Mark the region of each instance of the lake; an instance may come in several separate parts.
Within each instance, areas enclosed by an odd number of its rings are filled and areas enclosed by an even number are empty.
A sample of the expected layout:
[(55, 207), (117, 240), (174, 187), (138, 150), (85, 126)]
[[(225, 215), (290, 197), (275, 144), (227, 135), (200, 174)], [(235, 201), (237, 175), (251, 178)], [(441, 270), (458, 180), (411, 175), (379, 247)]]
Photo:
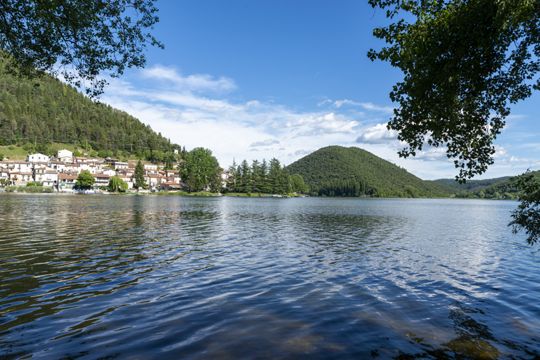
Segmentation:
[(294, 199), (192, 198), (169, 196), (144, 196), (0, 195), (0, 357), (67, 358), (157, 358), (161, 359), (342, 358), (533, 358), (540, 355), (540, 246), (529, 247), (523, 235), (513, 235), (507, 225), (517, 202), (469, 200), (359, 199), (311, 198)]

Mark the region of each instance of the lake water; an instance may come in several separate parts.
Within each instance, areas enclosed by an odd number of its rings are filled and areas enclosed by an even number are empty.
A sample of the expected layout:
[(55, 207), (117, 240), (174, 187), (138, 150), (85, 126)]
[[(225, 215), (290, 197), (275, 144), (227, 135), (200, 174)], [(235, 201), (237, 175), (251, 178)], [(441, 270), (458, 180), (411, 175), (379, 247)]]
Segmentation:
[(1, 195), (0, 200), (0, 357), (67, 358), (157, 358), (161, 359), (342, 358), (533, 358), (540, 355), (540, 246), (528, 247), (523, 235), (512, 235), (507, 225), (516, 202), (461, 200), (421, 200), (192, 198), (161, 196), (91, 196)]

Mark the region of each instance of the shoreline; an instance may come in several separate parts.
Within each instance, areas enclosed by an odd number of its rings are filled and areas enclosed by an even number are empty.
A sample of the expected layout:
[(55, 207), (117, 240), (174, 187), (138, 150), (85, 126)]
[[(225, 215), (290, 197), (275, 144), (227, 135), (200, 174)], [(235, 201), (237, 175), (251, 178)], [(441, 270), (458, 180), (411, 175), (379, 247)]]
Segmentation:
[(517, 201), (517, 199), (480, 198), (454, 197), (350, 197), (298, 195), (291, 194), (285, 195), (254, 193), (226, 193), (194, 192), (192, 193), (180, 191), (141, 192), (127, 192), (123, 193), (101, 192), (91, 193), (69, 192), (12, 192), (0, 191), (0, 196), (7, 195), (20, 195), (24, 196), (33, 195), (58, 196), (166, 196), (185, 197), (208, 198), (217, 198), (221, 197), (240, 198), (265, 199), (315, 198), (338, 199), (390, 200), (394, 199), (405, 200), (439, 200), (443, 199), (456, 200), (478, 200), (501, 201)]

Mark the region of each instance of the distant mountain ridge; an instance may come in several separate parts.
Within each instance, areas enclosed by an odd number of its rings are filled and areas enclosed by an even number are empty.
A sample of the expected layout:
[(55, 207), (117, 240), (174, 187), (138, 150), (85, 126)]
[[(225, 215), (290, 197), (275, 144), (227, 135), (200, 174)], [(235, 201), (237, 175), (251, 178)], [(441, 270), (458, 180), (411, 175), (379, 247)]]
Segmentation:
[(290, 174), (300, 174), (310, 188), (313, 195), (332, 196), (363, 196), (386, 197), (441, 197), (450, 196), (451, 190), (434, 182), (424, 181), (403, 169), (367, 151), (356, 147), (329, 146), (320, 149), (298, 160), (286, 167)]
[(48, 75), (33, 79), (15, 76), (4, 71), (4, 64), (0, 56), (0, 145), (15, 145), (29, 147), (34, 151), (47, 152), (49, 144), (56, 143), (71, 144), (109, 156), (135, 155), (149, 160), (164, 161), (179, 147), (131, 115), (101, 103), (95, 102), (78, 92), (73, 88)]
[[(499, 199), (517, 199), (519, 195), (519, 190), (515, 184), (515, 177), (506, 176), (508, 177), (503, 177), (481, 180), (469, 180), (463, 184), (458, 183), (452, 179), (440, 179), (432, 181), (432, 182), (444, 187), (449, 191), (453, 193), (453, 196), (461, 198)], [(533, 171), (532, 174), (540, 179), (540, 171)]]

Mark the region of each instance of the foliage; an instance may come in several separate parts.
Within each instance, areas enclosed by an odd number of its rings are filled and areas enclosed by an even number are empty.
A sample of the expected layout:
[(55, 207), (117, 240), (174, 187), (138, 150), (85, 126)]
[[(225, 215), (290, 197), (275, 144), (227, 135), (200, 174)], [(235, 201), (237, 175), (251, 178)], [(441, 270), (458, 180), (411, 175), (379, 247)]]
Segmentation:
[(291, 185), (291, 191), (295, 193), (298, 193), (305, 194), (309, 192), (309, 188), (305, 183), (303, 177), (299, 174), (295, 174), (291, 176), (290, 175), (289, 181)]
[(38, 186), (7, 186), (5, 189), (6, 192), (15, 192), (34, 193), (53, 193), (54, 191), (52, 187)]
[(531, 245), (537, 242), (540, 238), (540, 173), (528, 172), (518, 177), (516, 184), (521, 191), (519, 198), (520, 204), (516, 210), (512, 213), (513, 221), (508, 225), (511, 225), (515, 234), (520, 231), (524, 231), (527, 235), (527, 240)]
[(446, 146), (448, 156), (459, 170), (457, 178), (461, 181), (484, 172), (493, 161), (495, 150), (493, 142), (505, 124), (505, 118), (509, 115), (510, 105), (530, 96), (533, 89), (540, 89), (540, 2), (536, 0), (460, 0), (436, 1), (368, 0), (372, 6), (385, 9), (387, 17), (395, 21), (388, 26), (374, 29), (374, 36), (384, 40), (389, 45), (379, 51), (371, 50), (368, 55), (372, 60), (377, 59), (387, 61), (404, 72), (404, 79), (396, 84), (390, 94), (391, 99), (399, 105), (388, 125), (389, 129), (398, 131), (398, 138), (409, 145), (398, 154), (405, 157), (413, 156), (427, 145), (436, 147)]
[(366, 151), (355, 147), (346, 148), (339, 146), (330, 146), (318, 150), (300, 159), (286, 168), (291, 173), (301, 175), (308, 186), (313, 195), (332, 196), (368, 196), (391, 197), (436, 197), (449, 195), (448, 191), (436, 184), (424, 181), (409, 173), (405, 170)]
[(187, 187), (190, 192), (197, 192), (209, 190), (212, 192), (219, 192), (221, 185), (221, 178), (220, 180), (221, 169), (217, 160), (212, 154), (211, 150), (199, 147), (200, 148), (195, 148), (186, 154), (184, 160), (181, 164), (180, 169), (181, 176)]
[[(288, 194), (293, 191), (304, 193), (307, 191), (305, 184), (301, 176), (297, 174), (293, 179), (277, 159), (272, 159), (268, 164), (265, 159), (261, 162), (255, 159), (250, 166), (245, 159), (238, 167), (234, 162), (228, 172), (228, 177), (226, 185), (226, 191), (230, 193), (241, 194), (249, 194), (254, 193), (261, 194)], [(292, 184), (293, 180), (295, 182), (296, 190), (292, 190)]]
[(32, 181), (26, 184), (27, 187), (40, 187), (44, 185), (40, 182), (36, 182)]
[(499, 200), (502, 199), (517, 199), (519, 191), (514, 182), (512, 177), (501, 177), (499, 178), (480, 180), (469, 180), (465, 183), (459, 183), (454, 180), (456, 179), (444, 179), (434, 180), (433, 182), (445, 188), (456, 197), (461, 198), (468, 198), (491, 199)]
[(0, 179), (0, 187), (5, 187), (9, 185), (10, 183), (11, 182), (7, 179), (4, 178)]
[(75, 188), (81, 190), (88, 190), (92, 188), (95, 182), (95, 178), (88, 170), (84, 170), (80, 172), (76, 181)]
[(146, 189), (147, 185), (145, 181), (145, 175), (144, 166), (141, 160), (139, 160), (135, 168), (134, 179), (134, 186), (137, 190), (142, 189)]
[(502, 177), (489, 179), (475, 180), (467, 180), (467, 182), (463, 183), (456, 182), (455, 179), (443, 179), (433, 180), (433, 182), (441, 186), (446, 188), (450, 191), (455, 192), (459, 192), (463, 191), (468, 192), (473, 192), (484, 188), (489, 187), (498, 183), (506, 182), (512, 178), (508, 176), (506, 177)]
[(128, 184), (119, 177), (117, 176), (112, 176), (109, 181), (108, 187), (108, 191), (111, 192), (126, 192), (128, 189)]
[(154, 0), (70, 0), (48, 1), (26, 0), (2, 0), (0, 6), (0, 49), (10, 54), (10, 71), (32, 76), (43, 72), (47, 72), (62, 77), (77, 87), (84, 87), (89, 95), (97, 95), (101, 93), (106, 82), (100, 74), (106, 73), (114, 77), (120, 76), (127, 68), (144, 66), (146, 61), (144, 51), (147, 45), (163, 47), (149, 32), (158, 19)]
[[(92, 101), (69, 86), (49, 76), (45, 75), (34, 81), (4, 73), (5, 63), (0, 59), (0, 146), (23, 145), (26, 153), (36, 151), (51, 155), (57, 150), (57, 143), (70, 144), (77, 154), (81, 155), (81, 150), (97, 156), (99, 151), (103, 155), (122, 157), (132, 155), (152, 161), (164, 162), (174, 156), (174, 150), (180, 150), (180, 146), (174, 144), (132, 116), (106, 105)], [(4, 147), (1, 151), (10, 156), (13, 151)]]

